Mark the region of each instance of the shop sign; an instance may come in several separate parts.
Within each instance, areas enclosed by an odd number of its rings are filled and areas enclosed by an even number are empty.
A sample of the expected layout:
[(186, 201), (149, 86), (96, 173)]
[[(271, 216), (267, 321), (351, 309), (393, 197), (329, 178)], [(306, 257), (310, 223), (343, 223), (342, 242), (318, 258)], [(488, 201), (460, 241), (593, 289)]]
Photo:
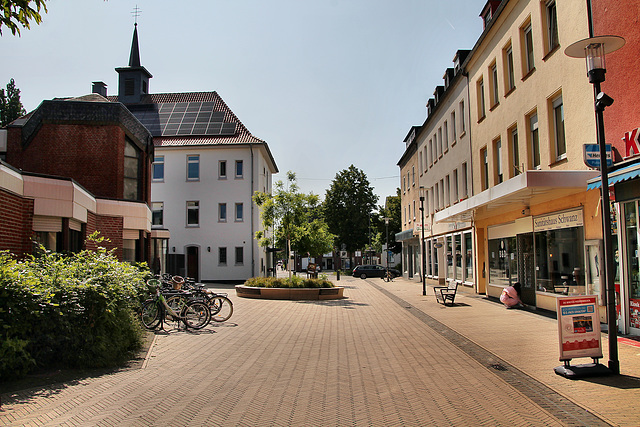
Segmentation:
[(557, 310), (559, 341), (560, 360), (568, 360), (580, 357), (589, 357), (598, 359), (603, 357), (602, 353), (600, 323), (597, 304), (597, 296), (593, 295), (585, 296), (557, 297)]
[(640, 328), (640, 300), (636, 299), (629, 299), (630, 307), (630, 318), (629, 316), (630, 323), (630, 327), (636, 328)]
[(534, 231), (544, 231), (549, 230), (583, 226), (583, 214), (581, 209), (578, 210), (561, 212), (536, 217), (533, 219), (534, 223)]
[(640, 144), (639, 140), (640, 134), (640, 128), (637, 128), (629, 132), (626, 132), (624, 138), (622, 138), (625, 144), (625, 154), (624, 159), (636, 156), (640, 153)]
[[(600, 169), (600, 151), (599, 144), (583, 144), (583, 158), (584, 164), (588, 167), (596, 169)], [(612, 149), (611, 144), (605, 144), (605, 149), (607, 161), (607, 166), (609, 167), (613, 165)]]

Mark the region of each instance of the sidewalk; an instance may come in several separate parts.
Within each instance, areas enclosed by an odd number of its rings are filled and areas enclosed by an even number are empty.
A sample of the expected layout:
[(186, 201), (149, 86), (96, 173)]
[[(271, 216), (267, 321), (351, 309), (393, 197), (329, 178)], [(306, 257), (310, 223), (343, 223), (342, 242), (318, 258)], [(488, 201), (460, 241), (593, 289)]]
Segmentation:
[[(503, 305), (476, 294), (470, 289), (459, 288), (453, 308), (436, 303), (432, 286), (427, 286), (427, 296), (422, 296), (422, 284), (397, 277), (392, 283), (379, 282), (380, 287), (414, 306), (434, 319), (464, 336), (525, 374), (546, 385), (555, 391), (614, 425), (640, 425), (640, 347), (635, 341), (622, 339), (618, 346), (621, 375), (577, 380), (572, 380), (556, 375), (553, 368), (562, 365), (559, 358), (557, 321), (546, 316), (523, 310), (506, 310)], [(603, 334), (602, 344), (604, 358), (600, 361), (606, 366), (608, 358), (608, 335)], [(571, 364), (591, 363), (591, 359), (575, 359)]]
[(490, 426), (640, 425), (640, 411), (636, 405), (640, 396), (640, 348), (620, 344), (621, 376), (574, 381), (556, 375), (552, 369), (558, 365), (556, 320), (521, 310), (505, 310), (501, 305), (472, 294), (459, 294), (453, 308), (436, 304), (432, 289), (423, 297), (421, 284), (398, 279), (388, 284), (377, 278), (364, 280), (343, 275), (338, 285), (345, 287), (345, 299), (330, 301), (278, 301), (237, 298), (232, 287), (218, 287), (231, 295), (235, 312), (229, 321), (194, 332), (171, 329), (157, 334), (142, 368), (1, 395), (0, 425), (67, 426), (117, 425), (132, 426), (267, 426), (278, 425), (303, 426), (427, 426)]

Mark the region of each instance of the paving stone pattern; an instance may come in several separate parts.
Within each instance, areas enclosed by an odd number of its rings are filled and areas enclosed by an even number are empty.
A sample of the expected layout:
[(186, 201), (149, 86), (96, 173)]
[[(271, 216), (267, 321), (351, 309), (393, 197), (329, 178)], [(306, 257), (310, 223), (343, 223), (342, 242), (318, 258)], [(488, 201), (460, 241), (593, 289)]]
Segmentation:
[[(640, 425), (639, 410), (635, 408), (639, 394), (637, 350), (621, 351), (621, 365), (626, 371), (617, 380), (571, 381), (553, 374), (553, 367), (558, 365), (556, 340), (545, 345), (552, 348), (534, 351), (527, 346), (539, 347), (549, 339), (555, 321), (529, 312), (501, 309), (500, 305), (472, 295), (459, 295), (455, 307), (443, 307), (430, 295), (422, 297), (420, 284), (400, 279), (388, 284), (379, 279), (362, 280), (344, 276), (338, 284), (345, 287), (346, 299), (329, 301), (273, 301), (236, 298), (231, 294), (235, 311), (230, 321), (193, 332), (173, 329), (157, 334), (144, 367), (2, 396), (0, 425), (61, 426), (123, 425), (130, 426), (426, 426), (509, 426)], [(502, 325), (525, 329), (516, 340), (502, 337), (499, 331)]]

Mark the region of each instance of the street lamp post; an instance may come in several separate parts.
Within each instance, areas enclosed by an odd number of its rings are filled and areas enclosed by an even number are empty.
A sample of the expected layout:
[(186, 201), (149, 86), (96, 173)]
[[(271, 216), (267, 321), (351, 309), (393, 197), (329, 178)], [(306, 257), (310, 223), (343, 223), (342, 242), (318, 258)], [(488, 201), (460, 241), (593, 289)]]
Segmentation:
[(427, 296), (426, 289), (426, 260), (425, 251), (426, 247), (425, 247), (424, 224), (424, 202), (425, 198), (424, 193), (424, 187), (420, 186), (420, 194), (421, 194), (419, 198), (420, 202), (421, 220), (421, 242), (422, 264), (422, 281), (423, 295)]
[(385, 217), (384, 217), (386, 232), (386, 251), (385, 249), (386, 255), (386, 273), (388, 278), (389, 268), (389, 252), (388, 241), (389, 243), (388, 234), (388, 227), (390, 219), (391, 218)]
[(608, 367), (615, 375), (620, 373), (617, 342), (617, 319), (615, 301), (613, 251), (612, 249), (610, 207), (607, 158), (603, 116), (604, 109), (613, 103), (613, 99), (601, 91), (600, 85), (605, 79), (606, 68), (605, 63), (605, 54), (616, 51), (625, 44), (625, 40), (618, 36), (601, 36), (586, 39), (576, 42), (566, 48), (565, 52), (567, 56), (586, 59), (589, 82), (593, 84), (594, 90), (597, 137), (600, 154), (602, 215), (602, 225), (605, 267), (605, 284), (607, 300), (607, 315), (609, 356)]

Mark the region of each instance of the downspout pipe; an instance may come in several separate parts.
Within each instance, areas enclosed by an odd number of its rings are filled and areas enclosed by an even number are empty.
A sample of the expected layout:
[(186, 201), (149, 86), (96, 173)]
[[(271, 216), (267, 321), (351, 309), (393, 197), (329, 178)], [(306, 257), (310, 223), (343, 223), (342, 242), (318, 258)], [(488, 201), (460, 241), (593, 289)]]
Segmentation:
[(255, 209), (254, 204), (252, 197), (255, 190), (254, 187), (254, 161), (253, 144), (249, 145), (251, 157), (251, 184), (250, 195), (251, 217), (251, 227), (250, 239), (249, 239), (251, 247), (252, 277), (256, 277), (255, 270), (255, 258), (254, 240), (255, 236), (254, 221), (255, 221), (254, 214)]

